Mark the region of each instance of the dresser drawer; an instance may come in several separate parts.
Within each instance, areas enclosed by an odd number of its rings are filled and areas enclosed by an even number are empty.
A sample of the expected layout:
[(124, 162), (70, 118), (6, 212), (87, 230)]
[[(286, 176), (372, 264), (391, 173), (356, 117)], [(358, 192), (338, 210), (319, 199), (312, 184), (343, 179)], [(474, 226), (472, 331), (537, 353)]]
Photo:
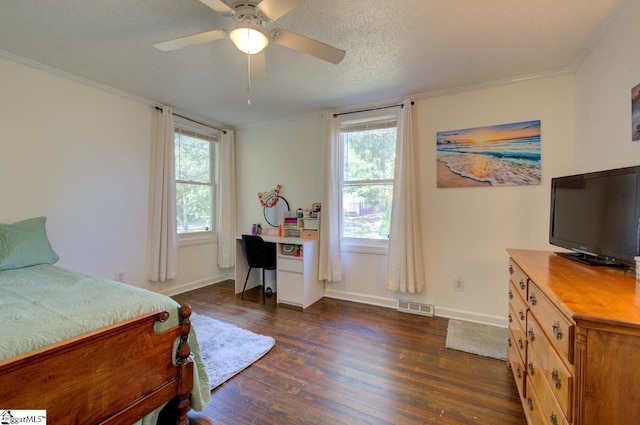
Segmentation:
[(544, 373), (544, 368), (540, 365), (540, 361), (532, 351), (528, 354), (527, 367), (527, 380), (531, 387), (535, 389), (535, 393), (540, 407), (541, 414), (549, 424), (556, 425), (564, 425), (568, 423), (562, 410), (553, 394), (552, 390), (545, 378)]
[(523, 299), (526, 300), (527, 298), (527, 289), (528, 277), (515, 262), (513, 259), (510, 259), (509, 267), (510, 277), (510, 281), (513, 282), (514, 286), (518, 291)]
[(289, 258), (279, 257), (277, 260), (277, 265), (278, 271), (284, 271), (298, 273), (303, 273), (304, 267), (303, 260), (302, 262), (302, 257), (294, 258)]
[[(521, 327), (519, 321), (514, 321), (514, 323), (509, 325), (510, 336), (513, 340), (513, 344), (515, 348), (518, 352), (524, 363), (526, 359), (527, 339), (525, 329)], [(511, 317), (518, 313), (512, 312), (511, 306), (509, 306), (510, 313)]]
[(277, 278), (277, 297), (278, 303), (282, 303), (301, 307), (303, 304), (304, 298), (304, 288), (302, 275), (296, 272), (278, 271)]
[(301, 236), (302, 239), (313, 240), (318, 240), (319, 238), (318, 230), (311, 230), (303, 229)]
[(528, 376), (525, 382), (525, 386), (526, 398), (524, 399), (523, 406), (525, 414), (527, 418), (528, 425), (548, 425), (540, 406), (534, 387), (531, 381)]
[[(530, 318), (528, 326), (531, 331), (528, 342), (528, 358), (533, 357), (539, 370), (537, 375), (544, 378), (545, 381), (563, 413), (568, 418), (572, 418), (572, 399), (574, 380), (573, 373), (565, 366), (563, 362), (547, 340), (535, 319)], [(543, 403), (541, 396), (540, 398), (541, 403)]]
[(524, 361), (517, 349), (514, 340), (514, 335), (509, 328), (509, 336), (507, 348), (507, 354), (509, 365), (511, 368), (521, 400), (525, 398), (525, 374)]
[[(535, 283), (530, 281), (529, 284), (529, 294), (528, 298), (529, 310), (539, 324), (542, 331), (547, 335), (550, 342), (560, 355), (567, 360), (570, 364), (574, 364), (574, 325), (560, 313), (541, 291), (536, 287)], [(528, 326), (528, 333), (530, 327)]]
[(510, 324), (517, 321), (522, 329), (527, 329), (526, 319), (527, 317), (527, 311), (528, 307), (524, 299), (520, 296), (518, 291), (515, 287), (514, 283), (510, 281), (509, 284), (509, 295), (510, 297), (509, 304), (513, 310), (509, 312), (512, 316), (513, 320), (509, 320)]

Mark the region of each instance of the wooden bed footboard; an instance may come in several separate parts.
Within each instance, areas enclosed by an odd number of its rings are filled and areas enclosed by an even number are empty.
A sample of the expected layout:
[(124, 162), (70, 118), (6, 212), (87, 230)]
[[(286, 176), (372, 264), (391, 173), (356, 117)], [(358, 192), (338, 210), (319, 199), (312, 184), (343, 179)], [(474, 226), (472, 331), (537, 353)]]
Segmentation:
[[(46, 409), (48, 424), (131, 424), (172, 399), (177, 399), (178, 425), (188, 424), (186, 414), (190, 406), (189, 395), (193, 386), (193, 363), (189, 356), (191, 351), (187, 339), (191, 326), (191, 307), (186, 304), (180, 307), (180, 325), (160, 333), (154, 331), (155, 321), (165, 322), (170, 315), (165, 311), (150, 313), (33, 351), (0, 361), (0, 409)], [(177, 366), (173, 361), (174, 343), (180, 337)]]

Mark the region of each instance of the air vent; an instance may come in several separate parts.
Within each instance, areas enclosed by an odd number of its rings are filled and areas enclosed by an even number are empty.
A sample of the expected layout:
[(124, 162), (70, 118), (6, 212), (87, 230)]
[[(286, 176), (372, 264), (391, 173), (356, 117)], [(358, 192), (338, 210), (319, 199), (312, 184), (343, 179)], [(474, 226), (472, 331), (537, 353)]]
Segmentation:
[(424, 304), (399, 300), (398, 303), (397, 311), (433, 317), (434, 313), (434, 306), (429, 304)]

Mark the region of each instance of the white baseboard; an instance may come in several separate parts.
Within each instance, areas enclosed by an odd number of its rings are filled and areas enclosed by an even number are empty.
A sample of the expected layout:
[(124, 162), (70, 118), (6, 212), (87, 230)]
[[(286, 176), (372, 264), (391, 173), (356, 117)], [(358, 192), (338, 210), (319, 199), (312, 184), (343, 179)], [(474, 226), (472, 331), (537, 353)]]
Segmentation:
[(365, 295), (357, 293), (328, 289), (325, 288), (324, 296), (328, 298), (340, 299), (341, 300), (357, 302), (367, 304), (396, 309), (397, 305), (397, 300), (380, 297)]
[(436, 305), (434, 313), (435, 316), (459, 320), (472, 322), (506, 328), (508, 325), (507, 318), (505, 317), (482, 314), (474, 312), (453, 309), (444, 307), (440, 307)]
[[(508, 325), (506, 317), (488, 315), (479, 313), (442, 307), (434, 305), (434, 316), (466, 321), (502, 327), (506, 328)], [(343, 291), (325, 289), (324, 297), (373, 305), (395, 309), (397, 308), (397, 300), (387, 298), (371, 296)]]
[(164, 295), (171, 296), (179, 294), (204, 287), (231, 279), (228, 275), (225, 274), (196, 281), (190, 282), (177, 286), (175, 286), (158, 291)]

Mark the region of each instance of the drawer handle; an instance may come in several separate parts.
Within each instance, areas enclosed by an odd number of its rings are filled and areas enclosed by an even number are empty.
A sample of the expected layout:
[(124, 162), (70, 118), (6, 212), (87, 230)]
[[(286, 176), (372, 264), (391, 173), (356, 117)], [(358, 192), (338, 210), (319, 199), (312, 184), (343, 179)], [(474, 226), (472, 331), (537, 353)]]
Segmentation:
[(559, 322), (556, 321), (552, 327), (553, 331), (557, 340), (561, 340), (563, 336), (563, 333), (560, 325)]
[(512, 323), (513, 321), (512, 315), (509, 313), (508, 318), (509, 323)]
[(533, 401), (531, 397), (529, 396), (527, 399), (528, 404), (530, 411), (533, 411), (534, 409)]
[(534, 376), (535, 372), (533, 364), (531, 360), (528, 365), (529, 373), (532, 376)]
[(558, 423), (556, 415), (553, 413), (551, 413), (550, 418), (551, 424), (553, 425), (557, 425)]
[(513, 292), (510, 290), (509, 289), (508, 296), (509, 294), (509, 299), (512, 299), (513, 297)]
[(522, 351), (524, 348), (524, 346), (522, 338), (519, 338), (518, 341), (519, 346)]
[(524, 290), (526, 287), (526, 285), (524, 281), (522, 280), (520, 280), (519, 285), (522, 290)]
[(535, 306), (537, 304), (537, 300), (534, 294), (533, 294), (529, 296), (529, 299), (532, 306)]
[(529, 336), (529, 340), (534, 343), (535, 337), (534, 333), (533, 328), (530, 328), (528, 332)]
[(556, 389), (560, 389), (562, 387), (561, 378), (560, 378), (558, 370), (554, 369), (552, 372), (551, 377), (552, 375), (552, 381), (554, 382)]
[(512, 342), (510, 337), (508, 337), (508, 347), (512, 347)]
[(521, 367), (517, 367), (516, 372), (517, 374), (517, 378), (520, 379), (522, 378), (522, 374), (520, 368)]
[(519, 311), (519, 314), (520, 320), (525, 320), (525, 315), (523, 311), (521, 311), (523, 310)]
[(509, 274), (513, 274), (514, 270), (512, 265), (510, 263), (509, 268)]

